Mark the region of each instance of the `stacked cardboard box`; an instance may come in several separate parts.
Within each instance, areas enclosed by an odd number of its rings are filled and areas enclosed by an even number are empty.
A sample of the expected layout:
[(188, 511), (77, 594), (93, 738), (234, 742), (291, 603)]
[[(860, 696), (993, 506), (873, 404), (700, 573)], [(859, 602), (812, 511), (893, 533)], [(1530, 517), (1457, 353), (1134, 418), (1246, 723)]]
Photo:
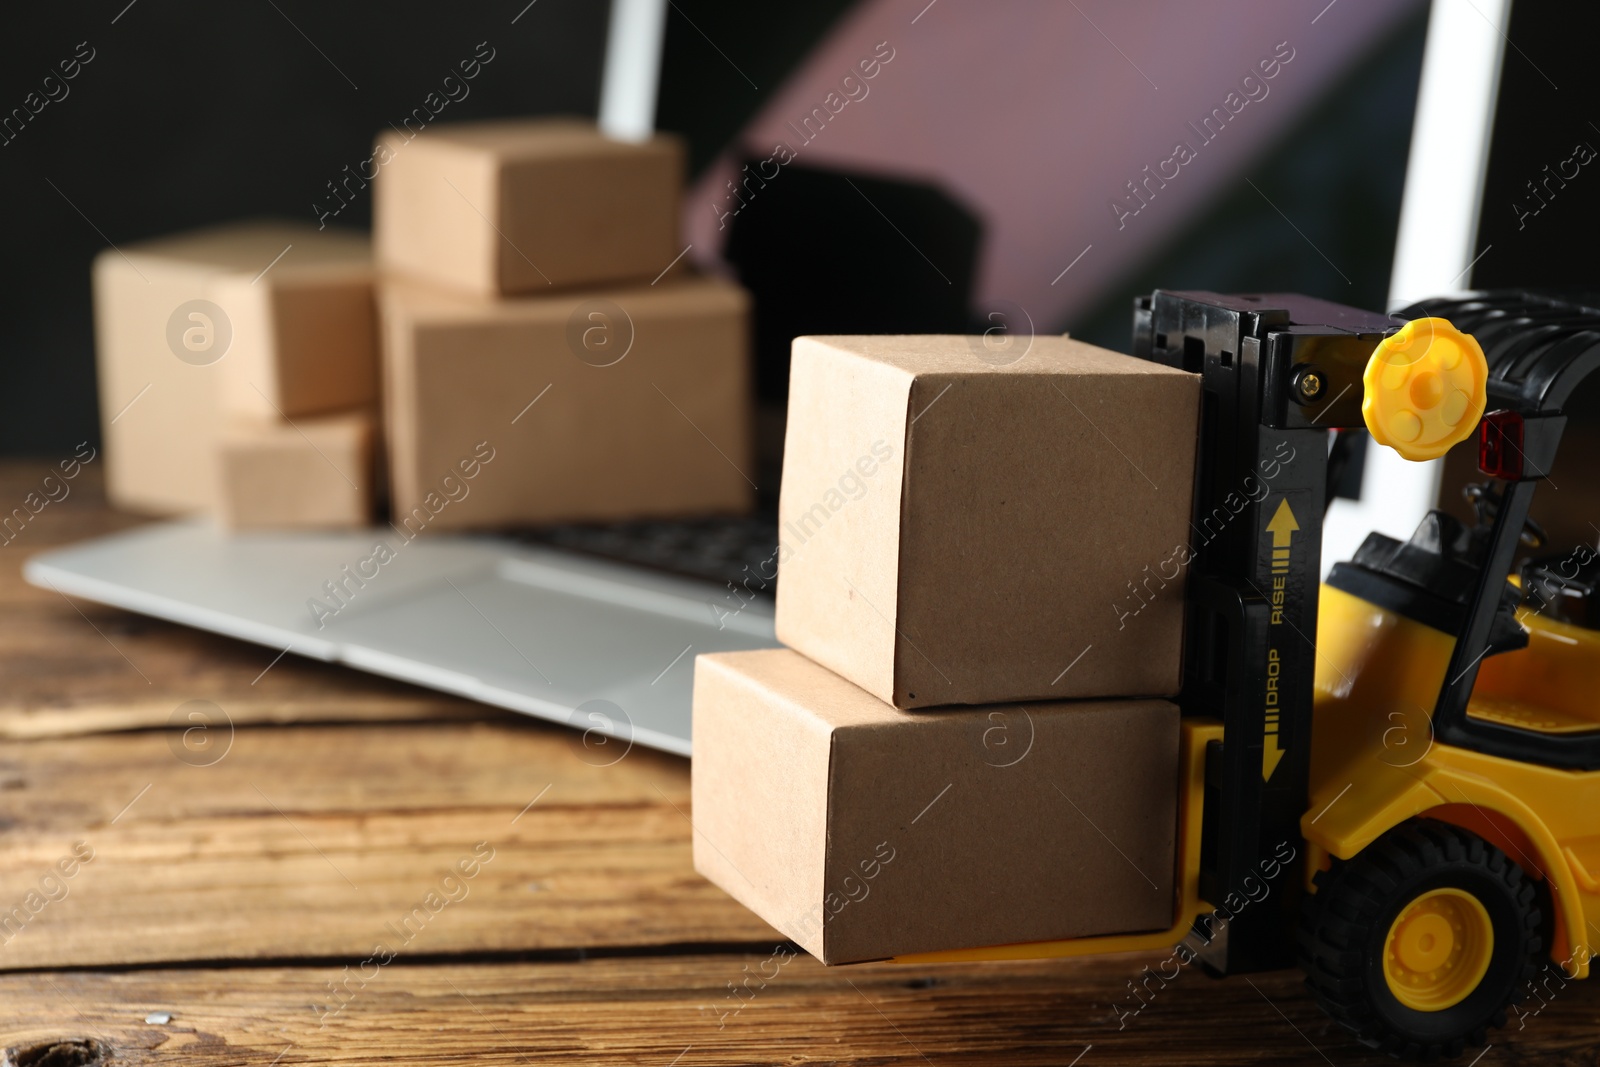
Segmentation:
[[(609, 140), (586, 122), (544, 120), (443, 125), (408, 139), (396, 132), (380, 139), (375, 157), (385, 160), (374, 189), (377, 257), (390, 276), (381, 286), (385, 403), (393, 513), (438, 527), (659, 516), (746, 510), (751, 501), (747, 296), (730, 282), (685, 276), (677, 228), (684, 151), (678, 139), (659, 135), (640, 145)], [(463, 456), (492, 449), (495, 464), (460, 505), (432, 506)]]
[[(734, 284), (689, 275), (677, 237), (684, 149), (665, 135), (637, 145), (608, 140), (587, 122), (538, 120), (473, 123), (382, 135), (374, 155), (375, 239), (305, 226), (250, 223), (105, 251), (94, 268), (101, 399), (111, 499), (120, 506), (156, 513), (209, 513), (238, 528), (355, 526), (369, 522), (385, 496), (409, 529), (737, 512), (751, 503), (746, 295)], [(497, 460), (466, 501), (459, 472)]]
[(119, 507), (159, 514), (213, 513), (237, 525), (319, 525), (366, 521), (373, 496), (369, 443), (378, 391), (373, 272), (369, 243), (361, 236), (291, 224), (245, 223), (105, 250), (93, 268), (99, 387), (110, 499)]
[(1177, 693), (1182, 632), (1182, 566), (1163, 567), (1187, 546), (1200, 391), (1198, 377), (1063, 338), (1036, 337), (1022, 359), (997, 367), (965, 337), (820, 337), (795, 340), (781, 499), (777, 630), (786, 650), (704, 656), (696, 664), (693, 787), (696, 868), (828, 964), (1016, 942), (1163, 929), (1172, 923), (1178, 746)]

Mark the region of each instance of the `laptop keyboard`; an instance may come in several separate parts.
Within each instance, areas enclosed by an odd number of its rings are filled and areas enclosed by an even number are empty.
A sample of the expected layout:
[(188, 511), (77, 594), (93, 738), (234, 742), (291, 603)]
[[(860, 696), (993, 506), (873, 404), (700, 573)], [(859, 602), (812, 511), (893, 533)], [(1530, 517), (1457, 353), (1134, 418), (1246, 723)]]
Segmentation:
[(770, 514), (746, 517), (685, 520), (654, 520), (599, 524), (566, 524), (509, 531), (514, 538), (718, 583), (740, 585), (769, 597), (774, 593), (776, 582), (777, 521)]

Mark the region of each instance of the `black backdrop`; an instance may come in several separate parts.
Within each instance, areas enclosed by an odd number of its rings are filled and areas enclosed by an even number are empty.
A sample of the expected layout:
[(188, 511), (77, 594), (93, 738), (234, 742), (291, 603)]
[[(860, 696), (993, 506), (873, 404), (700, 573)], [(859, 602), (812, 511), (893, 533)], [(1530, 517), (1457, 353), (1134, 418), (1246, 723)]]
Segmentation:
[[(407, 114), (483, 41), (496, 57), (439, 118), (452, 120), (520, 114), (595, 112), (609, 0), (493, 0), (468, 4), (294, 0), (89, 0), (69, 5), (13, 5), (0, 32), (0, 116), (55, 95), (25, 126), (0, 133), (0, 203), (5, 226), (0, 248), (0, 454), (67, 455), (80, 440), (98, 440), (88, 267), (101, 247), (252, 215), (315, 219), (312, 203), (326, 196), (326, 184), (368, 156), (373, 132)], [(1243, 182), (1112, 287), (1113, 297), (1056, 328), (1119, 350), (1127, 345), (1129, 295), (1160, 285), (1224, 290), (1290, 289), (1364, 306), (1383, 306), (1425, 23), (1422, 9), (1353, 70), (1253, 165), (1249, 177), (1306, 232), (1302, 237)], [(713, 157), (854, 0), (805, 0), (758, 4), (743, 0), (670, 0), (658, 124), (688, 138), (694, 170)], [(332, 222), (365, 229), (370, 223), (370, 196), (362, 195)], [(1547, 237), (1588, 236), (1547, 212), (1537, 220)], [(1560, 207), (1591, 212), (1600, 199), (1573, 187)], [(63, 82), (59, 64), (91, 49), (94, 57)], [(1557, 64), (1565, 98), (1583, 65)], [(1342, 265), (1349, 284), (1307, 243), (1307, 238)], [(1519, 13), (1552, 0), (1519, 0)], [(1568, 37), (1572, 49), (1585, 47), (1588, 37)]]
[(1600, 29), (1600, 6), (1547, 0), (1519, 0), (1513, 6), (1504, 61), (1475, 255), (1480, 255), (1471, 277), (1477, 287), (1528, 285), (1600, 288), (1600, 268), (1597, 264), (1600, 236), (1600, 91), (1593, 74), (1593, 46)]
[[(38, 114), (0, 129), (0, 192), (5, 236), (0, 245), (0, 453), (68, 454), (77, 441), (98, 439), (88, 268), (101, 247), (251, 215), (315, 219), (312, 204), (326, 197), (326, 184), (369, 156), (373, 132), (407, 114), (484, 41), (495, 53), (462, 100), (447, 105), (439, 120), (545, 113), (595, 113), (608, 6), (607, 0), (505, 0), (456, 4), (403, 0), (378, 4), (316, 0), (94, 0), (88, 3), (11, 5), (0, 33), (0, 115), (39, 106)], [(725, 0), (674, 0), (669, 16), (659, 122), (688, 136), (695, 168), (710, 160), (850, 0), (754, 5)], [(330, 224), (366, 228), (370, 223), (370, 195), (362, 195)], [(739, 57), (737, 70), (718, 51)]]

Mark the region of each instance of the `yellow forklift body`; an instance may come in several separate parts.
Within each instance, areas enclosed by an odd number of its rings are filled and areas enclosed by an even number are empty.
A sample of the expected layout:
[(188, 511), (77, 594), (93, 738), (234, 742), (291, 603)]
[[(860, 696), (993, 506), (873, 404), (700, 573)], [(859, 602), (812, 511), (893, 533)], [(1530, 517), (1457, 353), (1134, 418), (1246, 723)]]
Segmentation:
[[(1406, 325), (1297, 297), (1158, 292), (1135, 303), (1135, 356), (1201, 372), (1208, 404), (1195, 514), (1206, 521), (1246, 474), (1276, 478), (1242, 527), (1202, 532), (1188, 579), (1183, 707), (1190, 717), (1184, 727), (1173, 922), (1168, 930), (927, 954), (906, 962), (1044, 957), (1166, 948), (1177, 942), (1222, 975), (1285, 965), (1300, 904), (1301, 960), (1318, 1001), (1365, 1044), (1404, 1057), (1451, 1056), (1502, 1022), (1546, 959), (1583, 978), (1600, 939), (1600, 629), (1600, 573), (1587, 546), (1559, 564), (1538, 557), (1523, 565), (1534, 587), (1512, 625), (1506, 581), (1521, 545), (1540, 547), (1546, 538), (1528, 514), (1535, 488), (1554, 462), (1572, 389), (1600, 370), (1596, 309), (1520, 292), (1473, 294), (1450, 305), (1468, 333), (1414, 305)], [(1319, 588), (1316, 552), (1295, 556), (1293, 535), (1321, 510), (1358, 437), (1335, 438), (1325, 471), (1287, 465), (1283, 452), (1321, 457), (1323, 429), (1364, 426), (1376, 442), (1415, 460), (1436, 457), (1478, 430), (1478, 468), (1490, 481), (1470, 487), (1476, 525), (1433, 511), (1407, 543), (1376, 533)], [(1274, 841), (1299, 834), (1307, 893), (1261, 894), (1244, 914), (1252, 870)], [(1342, 397), (1360, 396), (1360, 422)], [(1364, 362), (1359, 391), (1349, 374)]]
[[(1495, 844), (1545, 887), (1556, 919), (1550, 958), (1575, 976), (1586, 976), (1590, 956), (1600, 945), (1600, 840), (1593, 812), (1600, 810), (1600, 771), (1565, 770), (1475, 752), (1436, 741), (1431, 716), (1454, 643), (1452, 636), (1324, 584), (1318, 622), (1310, 807), (1300, 825), (1312, 850), (1307, 867), (1327, 866), (1329, 856), (1348, 860), (1389, 829), (1416, 815), (1460, 825)], [(1555, 733), (1600, 726), (1600, 635), (1522, 611), (1518, 618), (1531, 633), (1528, 647), (1485, 659), (1468, 710), (1469, 716)]]
[(1480, 718), (1550, 734), (1567, 734), (1600, 729), (1600, 632), (1544, 617), (1522, 608), (1517, 617), (1529, 634), (1529, 647), (1484, 659), (1475, 688), (1471, 714)]

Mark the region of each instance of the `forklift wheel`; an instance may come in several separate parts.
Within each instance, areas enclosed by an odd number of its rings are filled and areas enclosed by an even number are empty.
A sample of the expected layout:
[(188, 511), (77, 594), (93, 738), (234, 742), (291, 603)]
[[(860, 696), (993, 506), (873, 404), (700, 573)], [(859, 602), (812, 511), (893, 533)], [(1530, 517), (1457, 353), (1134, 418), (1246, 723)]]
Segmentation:
[(1516, 1002), (1542, 963), (1542, 913), (1535, 884), (1503, 852), (1476, 835), (1449, 824), (1429, 819), (1413, 819), (1389, 831), (1349, 861), (1338, 861), (1316, 876), (1317, 891), (1305, 898), (1298, 950), (1308, 985), (1324, 1009), (1368, 1046), (1398, 1057), (1428, 1059), (1458, 1055), (1466, 1045), (1483, 1045), (1488, 1030), (1505, 1024), (1507, 1007)]

